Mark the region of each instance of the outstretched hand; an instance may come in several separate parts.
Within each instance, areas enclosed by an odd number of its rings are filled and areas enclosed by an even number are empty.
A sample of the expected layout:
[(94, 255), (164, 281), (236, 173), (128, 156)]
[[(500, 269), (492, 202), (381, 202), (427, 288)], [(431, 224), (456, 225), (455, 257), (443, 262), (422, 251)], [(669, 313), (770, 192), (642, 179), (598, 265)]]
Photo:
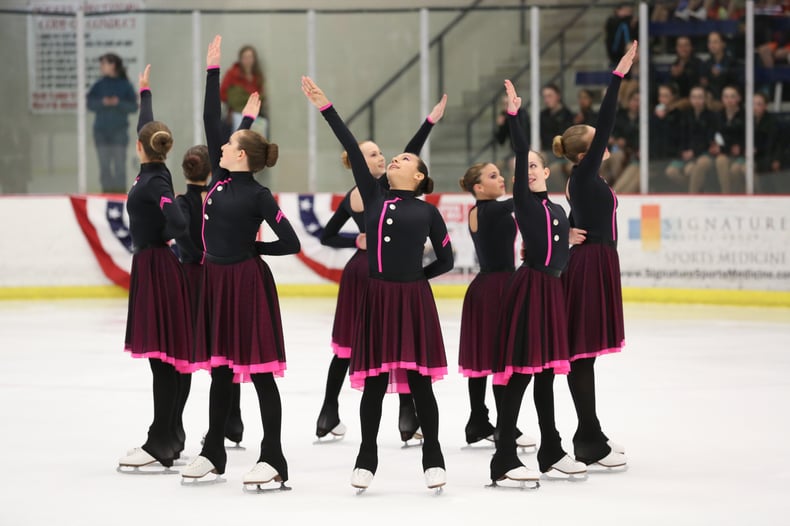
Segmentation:
[(249, 97), (242, 111), (242, 115), (253, 116), (258, 116), (260, 111), (261, 103), (260, 97), (258, 92), (253, 92)]
[(216, 67), (220, 66), (221, 52), (221, 43), (222, 37), (217, 34), (209, 45), (206, 58), (207, 68)]
[(514, 86), (511, 81), (506, 79), (504, 82), (506, 92), (507, 102), (507, 109), (508, 113), (513, 114), (517, 113), (520, 108), (522, 103), (522, 99), (517, 94)]
[(310, 77), (306, 76), (302, 76), (301, 85), (303, 92), (310, 102), (319, 109), (329, 104), (329, 100), (324, 93)]
[(139, 90), (148, 89), (150, 88), (150, 84), (149, 80), (150, 74), (150, 69), (151, 67), (149, 63), (141, 74), (140, 72), (138, 82), (138, 86)]
[(431, 123), (435, 124), (443, 117), (447, 102), (447, 94), (444, 94), (441, 99), (434, 107), (431, 111), (428, 117)]
[(627, 50), (615, 69), (615, 71), (625, 76), (630, 70), (637, 56), (638, 50), (638, 41), (634, 40), (628, 50)]

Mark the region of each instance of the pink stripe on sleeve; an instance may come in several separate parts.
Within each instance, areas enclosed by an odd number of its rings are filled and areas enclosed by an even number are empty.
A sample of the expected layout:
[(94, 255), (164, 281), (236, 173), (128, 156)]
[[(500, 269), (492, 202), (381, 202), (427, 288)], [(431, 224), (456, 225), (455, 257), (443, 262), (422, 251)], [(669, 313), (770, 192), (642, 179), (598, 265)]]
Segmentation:
[(449, 233), (447, 233), (442, 243), (442, 247), (445, 247), (451, 241)]
[(141, 94), (145, 92), (150, 92), (150, 88), (148, 87), (144, 87), (139, 90), (140, 95)]
[(256, 120), (257, 116), (249, 114), (243, 114), (243, 117), (245, 117), (249, 118), (253, 120)]
[(207, 69), (209, 71), (213, 70), (217, 69), (216, 70), (220, 69), (220, 66), (218, 65), (210, 65), (212, 66), (208, 66)]
[(332, 106), (332, 103), (330, 102), (325, 105), (319, 108), (319, 111), (324, 111)]
[(165, 196), (161, 196), (159, 205), (161, 210), (165, 204), (172, 203), (172, 200), (169, 198)]
[(431, 125), (435, 124), (435, 121), (429, 116), (426, 117), (426, 119)]
[(618, 71), (614, 70), (612, 73), (617, 76), (621, 78), (624, 78), (624, 74)]
[(278, 223), (279, 224), (281, 220), (285, 217), (283, 212), (281, 211), (283, 210), (278, 210), (278, 212), (276, 218), (276, 223)]

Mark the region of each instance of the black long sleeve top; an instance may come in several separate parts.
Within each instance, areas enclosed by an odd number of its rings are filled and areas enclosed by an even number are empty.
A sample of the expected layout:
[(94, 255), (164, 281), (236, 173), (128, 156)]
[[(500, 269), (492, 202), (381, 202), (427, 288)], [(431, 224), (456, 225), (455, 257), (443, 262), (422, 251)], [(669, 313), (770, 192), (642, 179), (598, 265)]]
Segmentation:
[(616, 220), (617, 198), (614, 192), (599, 175), (603, 155), (613, 128), (617, 104), (617, 96), (622, 78), (613, 73), (607, 90), (599, 110), (598, 120), (591, 145), (583, 159), (573, 168), (568, 187), (569, 199), (575, 227), (587, 230), (587, 240), (591, 242), (598, 241), (615, 243), (618, 237)]
[(736, 145), (740, 146), (741, 151), (740, 156), (745, 155), (745, 119), (742, 111), (738, 110), (731, 118), (728, 118), (725, 110), (721, 110), (717, 115), (717, 120), (716, 131), (721, 134), (724, 141), (724, 145), (721, 152), (730, 155), (732, 146)]
[[(384, 280), (405, 282), (432, 278), (453, 269), (453, 252), (446, 226), (438, 210), (430, 204), (415, 197), (413, 191), (387, 189), (372, 177), (356, 140), (332, 106), (323, 109), (322, 114), (346, 151), (352, 167), (352, 172), (364, 204), (364, 223), (367, 234), (367, 249), (370, 277)], [(430, 239), (437, 259), (423, 268), (423, 251), (426, 238)]]
[[(360, 233), (365, 233), (364, 212), (357, 212), (352, 209), (350, 201), (350, 195), (356, 187), (353, 187), (346, 195), (336, 211), (325, 226), (321, 236), (321, 244), (337, 248), (354, 248), (356, 244), (356, 236), (343, 235), (340, 231), (349, 218), (353, 219)], [(427, 139), (434, 125), (427, 117), (403, 151), (409, 153), (419, 154)], [(382, 176), (378, 181), (386, 188), (386, 176)]]
[(716, 125), (716, 115), (708, 109), (704, 109), (697, 115), (693, 108), (689, 108), (683, 112), (681, 119), (679, 140), (681, 152), (687, 150), (692, 150), (696, 156), (707, 153), (713, 141)]
[(516, 159), (513, 193), (513, 201), (516, 221), (524, 243), (525, 251), (524, 265), (541, 270), (548, 269), (559, 274), (566, 268), (569, 257), (569, 220), (562, 206), (549, 200), (547, 192), (533, 192), (529, 189), (528, 174), (528, 165), (529, 143), (516, 115), (509, 115), (509, 122), (512, 141), (515, 147)]
[[(219, 263), (234, 263), (258, 254), (273, 255), (295, 254), (300, 250), (300, 242), (288, 219), (283, 214), (269, 189), (257, 183), (251, 172), (230, 172), (221, 168), (219, 164), (222, 143), (219, 86), (219, 68), (210, 68), (207, 73), (204, 113), (204, 124), (208, 149), (214, 177), (202, 206), (203, 215), (202, 238), (207, 258)], [(277, 241), (256, 244), (257, 233), (263, 220), (267, 223), (278, 237)]]
[(781, 141), (778, 133), (779, 127), (773, 114), (765, 113), (760, 120), (755, 119), (754, 136), (754, 158), (758, 171), (767, 171), (773, 161), (777, 161), (781, 159)]
[(480, 268), (480, 272), (498, 272), (514, 270), (514, 247), (516, 232), (516, 224), (513, 219), (514, 207), (514, 202), (511, 198), (503, 201), (493, 200), (477, 200), (475, 205), (477, 210), (477, 231), (470, 231)]
[[(164, 162), (149, 162), (141, 164), (140, 171), (127, 196), (126, 206), (129, 217), (130, 234), (134, 252), (154, 246), (165, 246), (167, 241), (183, 234), (187, 227), (185, 219), (175, 200), (171, 174)], [(138, 132), (147, 123), (153, 121), (152, 96), (149, 89), (141, 92), (141, 104), (137, 128)]]

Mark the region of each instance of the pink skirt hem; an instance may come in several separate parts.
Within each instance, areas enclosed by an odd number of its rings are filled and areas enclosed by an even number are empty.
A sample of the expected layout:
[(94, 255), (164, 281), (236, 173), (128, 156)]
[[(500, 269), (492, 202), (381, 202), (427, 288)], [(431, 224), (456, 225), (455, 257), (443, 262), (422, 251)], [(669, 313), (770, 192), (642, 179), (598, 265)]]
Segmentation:
[(163, 362), (172, 365), (180, 374), (189, 374), (201, 369), (200, 365), (186, 360), (178, 359), (172, 357), (160, 351), (151, 351), (142, 353), (133, 351), (128, 345), (124, 350), (129, 353), (133, 358), (146, 359), (157, 359)]
[(334, 354), (339, 358), (346, 359), (350, 359), (351, 355), (351, 347), (343, 346), (333, 341), (331, 345)]
[[(433, 382), (442, 379), (447, 375), (448, 371), (446, 366), (440, 367), (426, 367), (417, 365), (415, 362), (390, 362), (381, 364), (381, 367), (360, 371), (353, 372), (350, 376), (350, 381), (352, 388), (363, 390), (366, 377), (378, 376), (383, 373), (392, 373), (399, 370), (413, 370), (419, 372), (420, 375), (431, 377)], [(409, 393), (410, 390), (407, 382), (398, 381), (391, 378), (387, 392)]]
[(469, 369), (459, 366), (459, 373), (468, 378), (476, 378), (485, 377), (489, 376), (493, 374), (491, 370), (478, 371), (478, 370)]
[(539, 373), (547, 369), (554, 369), (555, 374), (568, 374), (570, 371), (570, 362), (567, 360), (560, 360), (550, 362), (541, 366), (507, 366), (503, 372), (496, 372), (493, 376), (493, 383), (496, 385), (507, 385), (512, 374), (521, 374), (530, 375)]
[(618, 353), (622, 351), (625, 346), (625, 341), (622, 341), (619, 346), (600, 350), (592, 352), (574, 355), (570, 357), (570, 361), (572, 362), (579, 359), (592, 358), (600, 356), (609, 354)]

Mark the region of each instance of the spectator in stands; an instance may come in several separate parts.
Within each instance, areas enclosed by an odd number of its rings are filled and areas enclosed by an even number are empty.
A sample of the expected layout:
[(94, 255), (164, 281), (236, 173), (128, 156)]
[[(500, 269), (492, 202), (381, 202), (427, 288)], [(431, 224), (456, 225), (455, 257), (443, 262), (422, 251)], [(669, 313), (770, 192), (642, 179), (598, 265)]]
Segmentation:
[(548, 179), (549, 192), (564, 192), (568, 178), (570, 175), (571, 165), (566, 159), (555, 156), (551, 150), (553, 138), (558, 135), (562, 135), (566, 129), (573, 125), (573, 114), (564, 105), (559, 87), (553, 84), (547, 84), (542, 89), (542, 96), (545, 107), (540, 114), (540, 129), (541, 147), (548, 162), (550, 170), (554, 177)]
[(87, 95), (87, 109), (96, 113), (93, 127), (94, 139), (99, 161), (99, 176), (102, 193), (127, 193), (126, 171), (127, 149), (129, 143), (128, 122), (128, 115), (137, 111), (137, 94), (129, 80), (121, 57), (113, 53), (106, 53), (99, 58), (102, 77), (92, 85)]
[(639, 108), (640, 98), (638, 90), (631, 93), (625, 106), (621, 106), (618, 110), (610, 140), (610, 157), (602, 163), (601, 174), (617, 193), (639, 191), (639, 171), (638, 167), (639, 149)]
[(680, 108), (681, 104), (677, 96), (677, 86), (673, 83), (665, 83), (658, 86), (658, 101), (649, 119), (650, 132), (649, 136), (650, 148), (650, 157), (651, 165), (654, 161), (664, 167), (669, 160), (677, 166), (677, 161), (672, 160), (680, 152), (680, 136), (678, 132), (680, 125), (682, 112)]
[(691, 87), (695, 85), (699, 84), (702, 67), (702, 62), (698, 57), (693, 54), (693, 48), (690, 38), (686, 36), (679, 36), (676, 42), (676, 58), (670, 69), (670, 75), (672, 80), (677, 84), (678, 88), (679, 97), (684, 98), (688, 97)]
[(723, 89), (721, 102), (723, 107), (717, 115), (716, 132), (713, 145), (710, 151), (715, 158), (716, 171), (722, 194), (743, 193), (744, 187), (745, 161), (744, 157), (745, 139), (745, 120), (741, 107), (741, 96), (737, 86), (727, 86)]
[(624, 54), (628, 45), (633, 41), (637, 31), (638, 19), (634, 15), (633, 2), (621, 2), (616, 7), (612, 16), (607, 19), (605, 26), (605, 39), (606, 51), (609, 58), (610, 67), (615, 67)]
[(710, 0), (681, 0), (678, 4), (674, 13), (674, 17), (684, 21), (695, 20), (701, 21), (707, 19), (707, 14), (706, 3)]
[(696, 86), (691, 89), (689, 97), (689, 103), (690, 107), (682, 111), (678, 130), (679, 150), (677, 154), (679, 158), (670, 163), (665, 172), (668, 178), (693, 194), (700, 193), (703, 189), (708, 174), (713, 166), (713, 162), (709, 152), (713, 142), (716, 123), (716, 115), (706, 107), (706, 95), (703, 86)]
[(593, 97), (591, 92), (586, 89), (580, 89), (578, 92), (577, 97), (579, 108), (578, 112), (574, 115), (573, 123), (574, 125), (583, 124), (595, 127), (594, 126), (597, 121), (598, 114), (592, 107)]
[(700, 82), (707, 90), (710, 94), (713, 100), (719, 100), (721, 97), (722, 89), (728, 85), (736, 85), (740, 84), (739, 79), (740, 68), (735, 58), (731, 55), (727, 49), (726, 44), (721, 34), (717, 32), (711, 32), (708, 37), (707, 47), (709, 52), (709, 58), (703, 62), (700, 78)]
[(781, 157), (782, 153), (779, 124), (773, 115), (767, 111), (768, 99), (763, 92), (754, 93), (753, 103), (754, 117), (754, 156), (755, 178), (755, 190), (759, 193), (777, 193), (777, 176), (782, 167)]
[(777, 62), (782, 63), (790, 62), (790, 33), (785, 30), (771, 32), (771, 39), (767, 42), (758, 46), (757, 51), (763, 66), (767, 68), (773, 68)]
[(252, 129), (268, 138), (267, 100), (264, 88), (265, 80), (256, 49), (252, 46), (246, 44), (238, 51), (238, 60), (228, 70), (222, 80), (220, 88), (220, 100), (228, 106), (228, 131), (237, 130), (243, 118), (242, 111), (250, 95), (256, 91), (259, 95), (262, 103), (258, 118), (253, 124)]

